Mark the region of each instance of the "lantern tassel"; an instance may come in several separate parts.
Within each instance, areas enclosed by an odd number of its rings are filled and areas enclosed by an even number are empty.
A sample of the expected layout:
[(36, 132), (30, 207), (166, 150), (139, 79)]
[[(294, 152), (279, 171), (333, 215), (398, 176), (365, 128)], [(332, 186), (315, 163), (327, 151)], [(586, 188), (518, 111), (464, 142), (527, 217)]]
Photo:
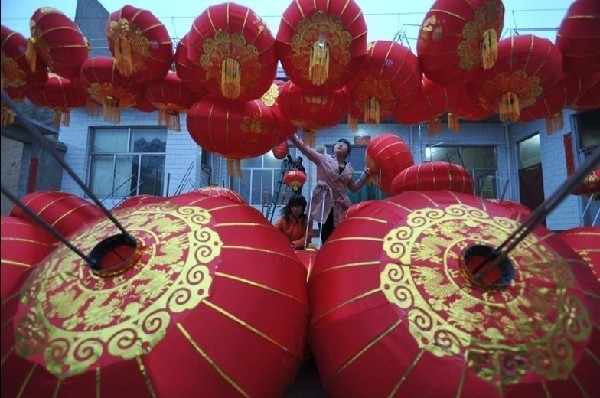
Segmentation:
[(460, 132), (460, 120), (458, 116), (456, 116), (452, 113), (448, 113), (448, 125), (449, 129), (455, 132)]
[(243, 178), (243, 174), (241, 168), (241, 163), (239, 159), (231, 159), (229, 158), (226, 160), (227, 164), (227, 168), (229, 175), (235, 178)]
[(427, 122), (428, 126), (428, 136), (431, 137), (436, 136), (443, 132), (443, 128), (441, 118), (437, 117), (436, 117), (432, 119), (431, 119)]
[(1, 125), (3, 126), (12, 124), (14, 122), (15, 116), (14, 112), (9, 108), (6, 104), (2, 103), (1, 108)]
[(551, 116), (546, 117), (546, 129), (548, 134), (551, 134), (558, 131), (563, 129), (564, 127), (564, 121), (562, 111), (559, 112)]
[(240, 96), (241, 88), (241, 67), (240, 63), (236, 60), (232, 58), (225, 58), (223, 61), (221, 71), (221, 89), (223, 96), (229, 99), (236, 99)]
[(313, 129), (304, 129), (303, 132), (303, 136), (302, 138), (305, 144), (313, 148), (315, 147), (315, 139), (316, 131)]
[(130, 28), (129, 23), (126, 19), (122, 18), (117, 22), (111, 22), (110, 31), (111, 36), (115, 38), (115, 65), (119, 72), (125, 77), (130, 77), (134, 70), (133, 64), (132, 45), (129, 38)]
[(120, 114), (119, 101), (112, 97), (108, 96), (103, 99), (103, 112), (104, 120), (109, 122), (116, 123), (120, 123)]
[(351, 131), (356, 132), (358, 131), (358, 117), (355, 116), (349, 113), (348, 116), (348, 127), (349, 127)]
[(86, 100), (86, 104), (85, 106), (86, 112), (90, 117), (97, 118), (99, 117), (99, 110), (100, 108), (98, 103), (89, 98)]
[(512, 92), (506, 92), (501, 96), (499, 104), (499, 116), (502, 122), (515, 122), (519, 119), (520, 113), (520, 108), (519, 99), (517, 94)]
[(381, 110), (380, 101), (375, 97), (371, 97), (365, 101), (364, 106), (364, 119), (365, 123), (370, 124), (380, 124), (380, 120)]
[(495, 65), (497, 59), (498, 49), (498, 40), (497, 33), (495, 29), (488, 29), (482, 33), (480, 48), (482, 59), (483, 70), (487, 70), (491, 68)]
[(176, 111), (168, 109), (159, 109), (159, 120), (158, 124), (166, 126), (168, 130), (180, 132), (181, 130), (179, 113)]
[(34, 37), (30, 37), (27, 42), (27, 49), (26, 47), (25, 57), (29, 65), (31, 72), (36, 72), (37, 58), (37, 42), (35, 38)]
[(320, 86), (324, 84), (328, 78), (329, 60), (330, 57), (329, 44), (322, 40), (318, 40), (312, 45), (311, 51), (309, 69), (309, 76), (313, 85)]

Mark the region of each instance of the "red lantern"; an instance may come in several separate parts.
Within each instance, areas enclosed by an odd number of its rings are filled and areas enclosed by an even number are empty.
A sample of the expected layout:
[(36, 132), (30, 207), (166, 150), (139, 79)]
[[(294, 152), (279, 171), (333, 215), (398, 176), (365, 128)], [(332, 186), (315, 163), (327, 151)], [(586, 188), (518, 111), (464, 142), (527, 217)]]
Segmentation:
[(378, 183), (382, 191), (389, 193), (391, 188), (392, 181), (398, 173), (414, 164), (413, 156), (407, 144), (399, 137), (391, 133), (383, 133), (370, 141), (367, 147), (365, 157), (365, 165), (369, 168), (371, 181)]
[(53, 109), (55, 113), (54, 125), (58, 128), (61, 124), (68, 127), (70, 123), (70, 109), (86, 106), (87, 98), (86, 92), (76, 82), (69, 79), (61, 77), (55, 74), (51, 73), (47, 81), (40, 89), (31, 91), (28, 95), (29, 99), (36, 105)]
[(557, 47), (561, 52), (563, 57), (563, 68), (565, 72), (579, 77), (599, 72), (600, 70), (600, 52), (596, 50), (600, 47), (600, 3), (595, 0), (574, 0), (570, 6), (558, 29), (555, 43)]
[(286, 141), (299, 129), (293, 124), (282, 114), (278, 100), (279, 95), (285, 83), (283, 80), (274, 80), (269, 89), (261, 96), (260, 100), (271, 109), (278, 121), (280, 133), (280, 137), (277, 141), (282, 142)]
[(312, 269), (313, 269), (318, 251), (313, 248), (309, 247), (303, 250), (294, 250), (297, 257), (303, 264), (307, 271), (307, 282), (310, 278)]
[(269, 108), (259, 100), (244, 102), (231, 102), (215, 98), (206, 97), (199, 102), (193, 104), (188, 112), (187, 121), (187, 127), (191, 136), (197, 144), (207, 151), (218, 154), (227, 158), (228, 170), (231, 176), (242, 177), (239, 159), (259, 156), (270, 150), (276, 143), (279, 136), (277, 121)]
[(54, 8), (44, 7), (36, 10), (30, 20), (31, 36), (28, 42), (27, 57), (31, 70), (35, 72), (37, 67), (37, 57), (41, 58), (51, 71), (65, 78), (74, 79), (78, 77), (80, 67), (89, 56), (89, 45), (79, 28), (73, 21), (60, 11)]
[(199, 98), (207, 94), (207, 90), (203, 85), (200, 79), (201, 79), (203, 75), (202, 66), (194, 63), (188, 58), (188, 35), (186, 34), (178, 43), (176, 49), (174, 59), (177, 75), (181, 80), (183, 84)]
[(115, 66), (124, 78), (132, 76), (139, 81), (148, 81), (163, 77), (167, 74), (173, 61), (173, 51), (171, 39), (166, 28), (150, 11), (127, 5), (117, 11), (110, 14), (109, 20), (106, 26), (106, 36), (109, 44), (109, 48), (116, 61)]
[(145, 95), (140, 95), (136, 97), (136, 103), (133, 108), (142, 112), (148, 113), (152, 113), (157, 111), (156, 107), (151, 103)]
[[(597, 396), (600, 387), (595, 370), (600, 349), (596, 343), (600, 332), (594, 325), (600, 320), (600, 286), (588, 267), (581, 266), (581, 258), (545, 228), (538, 227), (510, 252), (509, 258), (485, 276), (474, 268), (482, 262), (480, 256), (497, 247), (519, 227), (512, 210), (477, 197), (456, 192), (408, 192), (389, 198), (369, 203), (339, 225), (319, 251), (309, 282), (312, 315), (309, 329), (310, 343), (322, 381), (330, 397), (366, 396), (371, 397), (470, 397)], [(440, 379), (432, 383), (432, 374)]]
[[(209, 186), (198, 189), (190, 193), (190, 195), (201, 195), (211, 197), (221, 197), (229, 199), (238, 204), (245, 204), (246, 202), (240, 194), (233, 190), (215, 185), (209, 185)], [(185, 195), (180, 195), (180, 197), (185, 197)]]
[(600, 73), (597, 74), (592, 76), (592, 80), (593, 79), (597, 81), (583, 93), (580, 98), (575, 101), (576, 102), (569, 107), (578, 111), (586, 111), (591, 110), (600, 109)]
[(279, 57), (287, 76), (298, 86), (309, 92), (328, 93), (342, 88), (358, 70), (367, 50), (367, 27), (361, 10), (354, 0), (333, 0), (326, 2), (317, 2), (310, 0), (299, 0), (291, 3), (285, 11), (278, 31), (276, 44)]
[(349, 122), (354, 129), (360, 117), (368, 124), (379, 124), (381, 120), (392, 115), (394, 108), (407, 106), (416, 100), (421, 88), (421, 75), (417, 58), (409, 48), (392, 41), (376, 41), (369, 44), (367, 55), (361, 65), (358, 73), (348, 84), (351, 100), (350, 116), (355, 119)]
[(422, 71), (428, 78), (441, 84), (448, 84), (463, 81), (479, 68), (490, 69), (495, 63), (498, 51), (497, 44), (503, 29), (504, 15), (504, 6), (501, 0), (474, 0), (470, 1), (456, 0), (436, 0), (426, 14), (419, 31), (419, 36), (417, 42), (417, 53)]
[(174, 71), (169, 71), (165, 77), (156, 79), (150, 82), (145, 85), (145, 96), (154, 106), (159, 112), (159, 125), (166, 125), (168, 130), (181, 131), (179, 114), (186, 112), (193, 102), (194, 98), (193, 93), (184, 86), (182, 82)]
[[(67, 237), (79, 229), (83, 228), (100, 218), (104, 216), (103, 212), (96, 206), (85, 200), (72, 194), (58, 191), (37, 191), (23, 197), (22, 201), (26, 206), (50, 225), (63, 236)], [(21, 208), (14, 206), (9, 215), (28, 222), (35, 223)]]
[(27, 41), (24, 36), (2, 25), (1, 30), (2, 78), (2, 89), (10, 88), (15, 89), (26, 90), (38, 88), (44, 84), (48, 78), (47, 66), (41, 59), (37, 59), (35, 68), (31, 68), (26, 58)]
[(589, 195), (600, 194), (600, 168), (591, 171), (585, 178), (580, 185), (573, 190), (572, 194), (579, 195), (584, 195), (582, 194)]
[(390, 190), (393, 195), (406, 191), (441, 191), (445, 190), (469, 194), (473, 194), (474, 185), (474, 181), (472, 176), (464, 167), (447, 162), (437, 161), (432, 161), (417, 165), (413, 165), (403, 170), (393, 178)]
[(163, 199), (159, 197), (153, 195), (145, 194), (138, 195), (132, 196), (124, 200), (113, 208), (112, 211), (119, 210), (128, 207), (134, 207), (143, 205), (147, 205), (161, 202)]
[(305, 173), (299, 170), (290, 170), (285, 172), (283, 179), (283, 182), (295, 192), (299, 191), (305, 183), (307, 177)]
[(275, 146), (272, 150), (273, 156), (277, 159), (284, 159), (289, 153), (289, 146), (286, 140)]
[(1, 223), (1, 235), (2, 233), (0, 256), (1, 254), (1, 287), (0, 296), (3, 301), (18, 288), (19, 288), (33, 267), (49, 253), (53, 250), (56, 239), (41, 227), (36, 224), (24, 221), (15, 217), (6, 216), (2, 216)]
[(467, 89), (471, 98), (476, 98), (483, 107), (497, 112), (503, 122), (514, 122), (518, 120), (521, 109), (531, 106), (547, 95), (560, 78), (562, 63), (561, 53), (551, 41), (532, 35), (522, 35), (501, 40), (498, 44), (498, 59), (494, 67), (490, 69), (474, 73), (467, 83)]
[(484, 120), (494, 115), (494, 111), (490, 109), (487, 109), (480, 105), (476, 99), (471, 99), (462, 84), (458, 86), (458, 91), (457, 98), (449, 108), (448, 119), (448, 128), (456, 132), (460, 132), (460, 119), (475, 121)]
[(191, 29), (187, 36), (188, 51), (187, 55), (190, 60), (202, 67), (202, 74), (199, 78), (200, 82), (212, 95), (232, 100), (245, 101), (257, 99), (268, 89), (275, 78), (278, 60), (275, 48), (275, 40), (265, 23), (249, 8), (230, 2), (210, 6), (199, 16), (194, 21)]
[(518, 202), (513, 201), (504, 199), (503, 200), (495, 199), (486, 199), (490, 201), (506, 207), (515, 211), (517, 213), (514, 217), (515, 220), (522, 223), (524, 221), (532, 214), (532, 210), (525, 205)]
[(600, 281), (600, 251), (598, 248), (598, 242), (600, 242), (600, 227), (588, 226), (582, 226), (566, 230), (559, 233), (560, 238), (588, 263), (592, 270), (597, 281)]
[(325, 128), (335, 126), (340, 122), (346, 113), (348, 108), (348, 93), (345, 88), (325, 94), (312, 94), (307, 92), (295, 84), (291, 81), (287, 81), (281, 89), (277, 101), (280, 110), (283, 116), (296, 126), (303, 129), (303, 136), (304, 142), (310, 146), (314, 146), (314, 135), (316, 130)]
[[(97, 260), (102, 267), (92, 268), (62, 245), (38, 265), (21, 288), (21, 294), (2, 302), (2, 379), (12, 381), (1, 385), (3, 396), (50, 396), (58, 391), (59, 396), (120, 396), (141, 397), (190, 396), (223, 397), (237, 395), (263, 397), (283, 396), (298, 367), (305, 345), (308, 305), (305, 268), (294, 254), (285, 237), (270, 224), (258, 210), (225, 198), (186, 194), (156, 203), (116, 210), (113, 215), (133, 237), (127, 240), (108, 219), (100, 220), (70, 237), (72, 243), (86, 253), (98, 252)], [(115, 251), (127, 260), (117, 259)]]
[(120, 74), (116, 67), (116, 63), (115, 59), (111, 57), (97, 56), (86, 60), (81, 67), (79, 82), (86, 91), (91, 99), (97, 103), (102, 105), (104, 118), (108, 122), (119, 123), (121, 109), (134, 107), (137, 103), (140, 96), (143, 95), (138, 85), (131, 79), (127, 78)]

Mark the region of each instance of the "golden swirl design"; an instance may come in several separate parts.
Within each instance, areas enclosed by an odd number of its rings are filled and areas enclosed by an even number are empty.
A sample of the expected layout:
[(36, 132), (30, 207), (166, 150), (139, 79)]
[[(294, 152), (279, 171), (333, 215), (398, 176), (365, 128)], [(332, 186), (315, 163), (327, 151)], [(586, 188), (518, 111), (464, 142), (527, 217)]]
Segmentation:
[[(147, 353), (164, 338), (173, 314), (195, 308), (208, 294), (212, 278), (207, 266), (220, 256), (222, 243), (217, 233), (210, 228), (211, 216), (208, 211), (199, 207), (177, 207), (169, 203), (146, 205), (132, 213), (130, 208), (114, 212), (125, 229), (147, 247), (138, 264), (121, 275), (110, 278), (98, 278), (81, 259), (62, 246), (35, 270), (24, 286), (20, 303), (26, 309), (17, 321), (16, 344), (18, 354), (44, 364), (50, 372), (60, 377), (83, 373), (103, 358), (110, 357), (128, 359)], [(98, 241), (120, 233), (110, 220), (101, 220), (83, 232), (71, 237), (73, 244), (88, 254)]]
[(508, 255), (515, 268), (515, 278), (506, 289), (499, 291), (488, 291), (475, 287), (461, 274), (460, 265), (465, 249), (475, 244), (497, 247), (518, 227), (518, 221), (507, 218), (491, 216), (480, 209), (456, 203), (444, 209), (418, 209), (409, 214), (404, 225), (390, 231), (384, 238), (383, 248), (387, 256), (394, 261), (386, 264), (380, 275), (380, 287), (389, 301), (401, 308), (408, 316), (410, 332), (420, 347), (440, 357), (466, 355), (468, 366), (482, 377), (495, 383), (514, 383), (526, 374), (532, 374), (541, 379), (553, 380), (565, 377), (574, 367), (574, 342), (584, 342), (591, 336), (591, 322), (587, 311), (574, 287), (576, 280), (569, 264), (535, 235), (530, 234)]

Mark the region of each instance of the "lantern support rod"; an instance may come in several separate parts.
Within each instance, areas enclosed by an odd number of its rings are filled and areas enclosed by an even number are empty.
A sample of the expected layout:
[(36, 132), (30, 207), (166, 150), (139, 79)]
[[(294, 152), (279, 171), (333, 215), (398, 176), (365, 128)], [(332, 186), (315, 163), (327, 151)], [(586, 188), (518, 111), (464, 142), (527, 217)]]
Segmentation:
[(508, 254), (544, 220), (585, 178), (591, 170), (600, 165), (600, 148), (598, 148), (592, 154), (578, 170), (565, 180), (561, 186), (546, 200), (536, 208), (532, 214), (511, 234), (494, 251), (497, 256), (492, 262), (489, 262), (490, 258), (489, 256), (482, 261), (473, 272), (476, 272), (485, 266), (485, 268), (481, 273), (481, 278), (483, 278), (500, 263), (506, 258)]
[(50, 233), (56, 238), (67, 246), (71, 250), (80, 257), (87, 263), (91, 265), (92, 261), (90, 257), (87, 256), (72, 244), (59, 232), (49, 224), (42, 218), (37, 214), (36, 214), (30, 209), (17, 197), (4, 187), (4, 185), (1, 185), (1, 193), (4, 195), (14, 203), (20, 208), (30, 217), (42, 227)]
[(16, 105), (4, 90), (2, 90), (1, 95), (2, 101), (9, 106), (12, 111), (16, 114), (35, 140), (48, 151), (57, 163), (63, 167), (71, 177), (77, 183), (87, 196), (91, 198), (107, 217), (120, 229), (123, 234), (130, 235), (106, 208), (98, 198), (66, 163), (60, 156), (56, 150), (41, 133), (38, 128), (31, 123), (28, 118)]

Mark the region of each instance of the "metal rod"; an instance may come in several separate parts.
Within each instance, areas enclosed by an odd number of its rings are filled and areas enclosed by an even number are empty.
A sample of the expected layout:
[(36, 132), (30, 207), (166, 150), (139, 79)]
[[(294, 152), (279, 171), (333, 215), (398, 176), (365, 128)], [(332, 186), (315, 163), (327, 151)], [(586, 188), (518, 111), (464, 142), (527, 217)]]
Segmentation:
[(106, 208), (102, 203), (95, 195), (77, 175), (66, 163), (60, 156), (56, 150), (35, 126), (30, 122), (25, 114), (21, 110), (17, 108), (14, 102), (3, 89), (1, 95), (3, 102), (9, 106), (12, 111), (16, 114), (27, 129), (37, 141), (41, 145), (42, 145), (73, 179), (77, 183), (87, 196), (91, 198), (102, 211), (125, 235), (130, 235)]
[(504, 199), (505, 194), (506, 194), (509, 182), (509, 180), (508, 178), (505, 182), (502, 193), (500, 198), (499, 203), (502, 203)]

